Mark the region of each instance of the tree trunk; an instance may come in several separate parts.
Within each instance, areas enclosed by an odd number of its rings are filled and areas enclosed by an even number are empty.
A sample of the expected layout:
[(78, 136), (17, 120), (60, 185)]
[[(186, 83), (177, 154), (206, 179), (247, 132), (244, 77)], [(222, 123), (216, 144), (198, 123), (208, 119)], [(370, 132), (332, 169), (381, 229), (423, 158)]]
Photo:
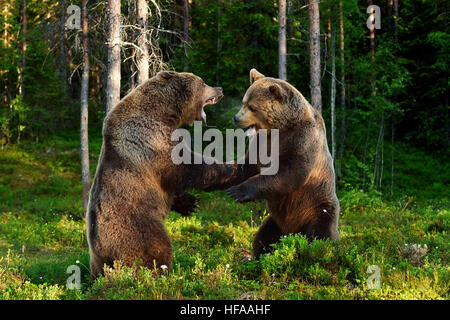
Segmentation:
[[(20, 77), (20, 83), (19, 92), (21, 96), (21, 100), (24, 101), (25, 97), (24, 78), (24, 74), (26, 67), (26, 61), (27, 41), (26, 37), (27, 29), (27, 0), (23, 0), (22, 23), (22, 61)], [(19, 131), (19, 136), (20, 134), (20, 129)]]
[(121, 4), (120, 0), (108, 0), (108, 59), (106, 93), (106, 112), (109, 113), (112, 108), (120, 101), (120, 92), (121, 70), (120, 48), (121, 46), (120, 27), (121, 15)]
[(89, 157), (88, 132), (88, 103), (89, 81), (89, 57), (88, 34), (87, 0), (82, 0), (82, 35), (83, 57), (83, 69), (81, 87), (81, 126), (80, 124), (81, 159), (82, 192), (83, 206), (84, 210), (87, 210), (89, 196), (90, 182)]
[(220, 67), (220, 61), (222, 49), (221, 32), (221, 28), (222, 10), (221, 5), (222, 5), (221, 1), (218, 1), (218, 5), (217, 24), (217, 34), (216, 53), (217, 57), (216, 64), (216, 83), (219, 84), (220, 82), (220, 71), (219, 73)]
[[(390, 193), (392, 198), (394, 194), (394, 181), (395, 183), (394, 174), (394, 165), (395, 167), (394, 158), (394, 152), (395, 130), (395, 116), (394, 112), (391, 112), (391, 188)], [(395, 41), (398, 42), (398, 24), (397, 20), (399, 16), (398, 5), (398, 0), (393, 0), (394, 14), (394, 29)]]
[(60, 28), (59, 45), (60, 49), (59, 60), (59, 70), (60, 80), (63, 86), (64, 93), (66, 94), (68, 89), (67, 84), (67, 58), (65, 42), (66, 38), (65, 26), (66, 18), (65, 14), (67, 7), (67, 0), (62, 0), (60, 6), (61, 4), (61, 13)]
[(394, 0), (394, 17), (395, 15), (394, 23), (394, 27), (395, 41), (398, 42), (398, 21), (399, 13), (398, 4), (398, 0)]
[(286, 45), (286, 0), (278, 0), (278, 41), (279, 47), (278, 45), (279, 53), (279, 78), (283, 80), (287, 80), (286, 61), (287, 50)]
[[(136, 68), (133, 59), (131, 59), (130, 66), (130, 92), (135, 89), (136, 85), (136, 80), (135, 82), (136, 74)], [(131, 56), (134, 56), (135, 54), (135, 49), (133, 46), (131, 49)]]
[[(4, 24), (3, 28), (3, 46), (6, 50), (9, 46), (9, 39), (8, 30), (10, 26), (9, 22), (10, 8), (11, 4), (7, 2), (5, 2), (2, 9), (3, 20)], [(2, 101), (5, 105), (9, 105), (10, 103), (9, 94), (9, 90), (7, 81), (4, 81), (4, 90), (5, 94), (2, 95)], [(8, 136), (7, 139), (9, 140)]]
[[(374, 25), (375, 19), (375, 11), (370, 12), (370, 18), (372, 23), (372, 27), (369, 31), (370, 35), (370, 47), (371, 55), (372, 69), (372, 73), (370, 77), (370, 80), (372, 92), (372, 96), (376, 96), (376, 87), (375, 80), (373, 75), (375, 59), (375, 29)], [(373, 1), (372, 0), (368, 0), (368, 4), (369, 6), (373, 5)]]
[[(381, 167), (380, 163), (384, 162), (383, 161), (382, 156), (383, 158), (383, 150), (384, 128), (384, 115), (382, 114), (378, 136), (377, 141), (375, 152), (375, 158), (374, 165), (373, 178), (371, 188), (371, 190), (374, 186), (376, 189), (378, 177), (380, 176)], [(382, 150), (381, 153), (381, 157), (380, 154), (380, 145)]]
[(369, 140), (369, 126), (366, 131), (366, 136), (364, 149), (363, 158), (363, 179), (362, 186), (363, 184), (363, 189), (365, 188), (366, 174), (366, 162), (367, 152)]
[(343, 5), (341, 0), (339, 3), (339, 8), (340, 10), (339, 15), (340, 37), (340, 51), (341, 73), (341, 80), (340, 78), (341, 86), (341, 99), (340, 103), (341, 109), (341, 133), (339, 151), (339, 176), (342, 176), (342, 166), (344, 150), (345, 146), (346, 130), (346, 103), (345, 98), (346, 100), (345, 77), (345, 41), (343, 13)]
[(321, 95), (321, 86), (320, 63), (320, 21), (319, 4), (319, 0), (309, 0), (309, 19), (310, 27), (309, 25), (310, 37), (310, 64), (311, 98), (311, 105), (315, 108), (320, 112), (322, 108)]
[(189, 70), (189, 61), (188, 56), (187, 49), (189, 46), (190, 41), (189, 40), (189, 29), (190, 23), (189, 4), (189, 0), (184, 0), (184, 14), (183, 18), (184, 34), (185, 57), (184, 62), (184, 70), (187, 71)]
[(137, 43), (140, 50), (137, 50), (137, 84), (139, 85), (148, 80), (149, 76), (149, 59), (148, 50), (147, 31), (148, 9), (146, 0), (137, 0), (137, 20), (139, 28), (137, 39)]
[(336, 126), (335, 103), (336, 97), (336, 74), (335, 51), (335, 32), (334, 23), (331, 26), (331, 69), (332, 67), (331, 74), (331, 132), (332, 148), (332, 152), (333, 164), (336, 165), (336, 142), (335, 138)]

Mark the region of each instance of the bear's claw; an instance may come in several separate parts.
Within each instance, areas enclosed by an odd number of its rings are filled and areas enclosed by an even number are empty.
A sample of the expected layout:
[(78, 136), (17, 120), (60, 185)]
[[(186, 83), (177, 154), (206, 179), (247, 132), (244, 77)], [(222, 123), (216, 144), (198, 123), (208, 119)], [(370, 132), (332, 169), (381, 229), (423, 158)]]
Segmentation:
[(253, 197), (247, 188), (245, 188), (237, 186), (234, 186), (227, 189), (226, 188), (226, 193), (231, 197), (237, 202), (242, 203), (246, 202), (254, 200), (253, 199)]

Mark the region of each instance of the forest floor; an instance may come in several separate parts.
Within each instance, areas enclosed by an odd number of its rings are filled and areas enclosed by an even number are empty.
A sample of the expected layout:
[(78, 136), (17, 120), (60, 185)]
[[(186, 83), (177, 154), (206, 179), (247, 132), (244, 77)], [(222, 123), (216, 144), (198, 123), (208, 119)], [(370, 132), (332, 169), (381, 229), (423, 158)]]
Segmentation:
[[(199, 208), (191, 217), (183, 217), (171, 211), (166, 223), (174, 248), (174, 260), (171, 270), (153, 270), (142, 268), (128, 268), (118, 264), (93, 283), (89, 276), (89, 256), (85, 233), (85, 222), (82, 216), (78, 138), (75, 134), (64, 137), (57, 137), (40, 144), (25, 143), (7, 146), (0, 150), (0, 299), (449, 299), (449, 226), (450, 222), (448, 177), (437, 174), (439, 192), (433, 199), (421, 200), (412, 194), (393, 200), (387, 200), (377, 194), (354, 190), (343, 190), (338, 193), (342, 209), (339, 228), (341, 239), (338, 243), (315, 241), (309, 244), (300, 235), (284, 237), (272, 254), (265, 255), (257, 262), (250, 257), (253, 238), (261, 222), (267, 214), (263, 203), (237, 204), (223, 192), (194, 193), (200, 197)], [(70, 290), (66, 287), (67, 269), (71, 264), (81, 267), (81, 290)], [(372, 275), (367, 272), (370, 265), (377, 265), (380, 271), (380, 289), (368, 288), (367, 280)], [(91, 172), (93, 176), (102, 139), (96, 138), (91, 143)], [(420, 161), (433, 163), (431, 157), (420, 154)], [(414, 172), (415, 179), (419, 180), (423, 172)], [(427, 245), (426, 252), (417, 247)]]

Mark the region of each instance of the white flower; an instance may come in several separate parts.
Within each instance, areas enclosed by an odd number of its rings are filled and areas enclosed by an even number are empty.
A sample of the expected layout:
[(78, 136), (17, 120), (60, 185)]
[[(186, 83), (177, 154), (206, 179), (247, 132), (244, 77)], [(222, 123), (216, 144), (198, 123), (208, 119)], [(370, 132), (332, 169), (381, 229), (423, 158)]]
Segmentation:
[(274, 277), (276, 275), (274, 273), (270, 276)]
[(230, 266), (229, 264), (226, 264), (226, 265), (227, 270)]
[(396, 267), (391, 268), (394, 270), (396, 270)]
[(166, 268), (167, 270), (167, 266), (165, 265), (161, 265), (161, 269), (165, 270)]
[(76, 263), (79, 264), (81, 262), (78, 260), (76, 260)]

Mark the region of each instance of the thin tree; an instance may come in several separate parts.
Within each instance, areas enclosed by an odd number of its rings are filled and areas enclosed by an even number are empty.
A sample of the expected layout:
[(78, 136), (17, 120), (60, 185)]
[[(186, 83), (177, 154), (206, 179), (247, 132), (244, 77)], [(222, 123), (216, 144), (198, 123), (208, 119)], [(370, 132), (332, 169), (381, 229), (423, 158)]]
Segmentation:
[(286, 0), (278, 0), (278, 40), (279, 62), (279, 78), (283, 80), (287, 80), (286, 61), (287, 50), (286, 45)]
[(121, 46), (120, 27), (121, 21), (121, 0), (108, 0), (108, 33), (107, 37), (108, 45), (108, 57), (106, 89), (106, 112), (109, 113), (112, 108), (120, 101), (120, 92), (121, 70), (120, 48)]
[[(19, 89), (20, 101), (25, 101), (25, 96), (24, 77), (26, 66), (27, 39), (27, 4), (26, 0), (23, 0), (22, 17), (22, 58), (20, 71), (19, 76)], [(17, 142), (20, 143), (21, 133), (21, 125), (20, 120), (17, 127)]]
[(189, 64), (187, 52), (187, 48), (189, 45), (189, 33), (190, 21), (189, 4), (189, 0), (184, 0), (183, 21), (184, 33), (183, 33), (185, 49), (184, 69), (187, 71), (189, 68)]
[(339, 150), (339, 170), (338, 170), (340, 177), (342, 174), (342, 169), (343, 155), (345, 146), (346, 130), (346, 99), (345, 76), (345, 36), (343, 14), (343, 4), (341, 0), (339, 2), (339, 17), (340, 39), (340, 52), (341, 76), (340, 80), (341, 88), (341, 98), (340, 102), (341, 110), (341, 130)]
[[(394, 158), (394, 152), (395, 130), (395, 115), (393, 111), (391, 113), (391, 178), (390, 195), (392, 199), (394, 192), (394, 165), (395, 167)], [(390, 7), (393, 5), (394, 13), (394, 33), (395, 41), (398, 42), (398, 21), (397, 23), (399, 13), (398, 8), (398, 0), (393, 0), (393, 2), (394, 3), (390, 2)], [(447, 115), (448, 113), (448, 107), (447, 109)]]
[(222, 11), (222, 4), (220, 0), (218, 2), (217, 24), (217, 32), (216, 53), (217, 57), (216, 62), (216, 83), (220, 83), (220, 71), (219, 73), (220, 67), (220, 61), (222, 49), (221, 29)]
[(83, 58), (83, 69), (81, 83), (81, 111), (80, 134), (81, 167), (82, 185), (82, 191), (83, 207), (86, 211), (88, 205), (90, 182), (89, 155), (88, 132), (88, 107), (89, 85), (89, 70), (90, 66), (89, 61), (88, 27), (87, 0), (82, 0), (82, 36)]
[[(22, 102), (25, 98), (24, 77), (25, 70), (26, 68), (26, 62), (27, 40), (26, 38), (27, 34), (27, 0), (23, 0), (22, 17), (22, 60), (20, 76), (20, 82), (19, 91), (21, 98)], [(19, 138), (20, 136), (20, 129), (19, 131)]]
[(67, 93), (67, 58), (65, 41), (66, 39), (65, 25), (66, 21), (66, 17), (65, 15), (67, 7), (67, 0), (62, 0), (60, 4), (61, 8), (60, 30), (59, 41), (59, 50), (60, 48), (59, 57), (59, 72), (60, 80), (64, 89), (64, 93)]
[(336, 129), (336, 115), (335, 111), (336, 91), (336, 79), (335, 44), (335, 37), (336, 39), (334, 23), (330, 21), (331, 42), (330, 47), (331, 45), (331, 104), (330, 102), (331, 108), (331, 132), (332, 148), (332, 152), (333, 164), (336, 165), (336, 141), (335, 137)]
[(322, 108), (321, 89), (321, 80), (320, 67), (321, 63), (320, 58), (320, 21), (319, 0), (309, 0), (309, 4), (308, 8), (309, 14), (310, 48), (309, 47), (310, 55), (310, 77), (311, 101), (311, 105), (315, 108), (321, 112)]
[[(370, 80), (371, 86), (371, 92), (373, 103), (375, 103), (376, 89), (376, 84), (374, 75), (375, 71), (375, 10), (372, 8), (369, 18), (372, 23), (369, 29), (370, 41), (371, 65), (372, 63), (371, 70)], [(382, 139), (384, 138), (384, 113), (382, 109), (380, 124), (375, 152), (374, 169), (373, 174), (373, 178), (371, 188), (376, 187), (377, 183), (380, 173), (380, 164), (383, 163), (383, 151), (380, 156), (380, 147), (385, 147), (382, 143)], [(373, 0), (368, 0), (368, 5), (371, 6), (373, 5)], [(374, 108), (375, 111), (375, 105)]]
[(149, 77), (149, 58), (148, 49), (147, 32), (148, 10), (148, 6), (146, 0), (137, 0), (137, 4), (136, 8), (137, 12), (138, 31), (137, 42), (139, 49), (137, 52), (137, 84), (139, 85), (145, 82)]

